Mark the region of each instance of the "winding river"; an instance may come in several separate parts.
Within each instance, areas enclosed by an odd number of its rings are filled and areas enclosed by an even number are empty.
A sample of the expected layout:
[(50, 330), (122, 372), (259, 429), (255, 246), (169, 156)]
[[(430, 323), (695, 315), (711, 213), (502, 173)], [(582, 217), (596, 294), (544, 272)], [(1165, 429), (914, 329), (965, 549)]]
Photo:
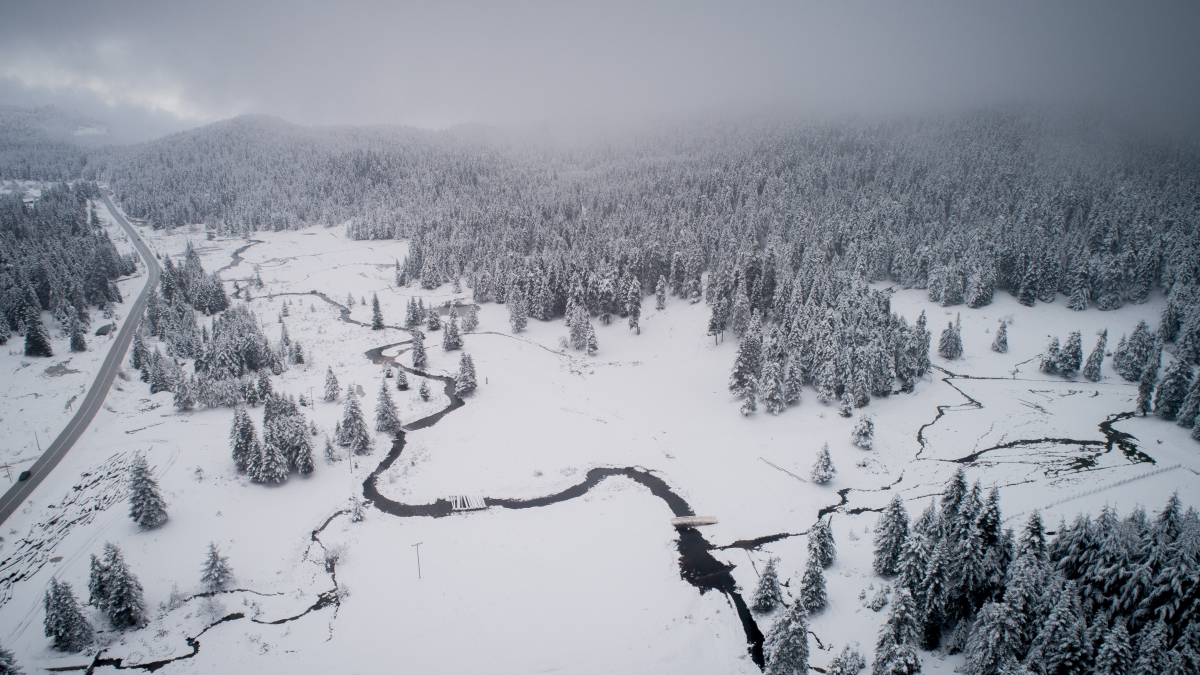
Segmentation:
[[(765, 544), (805, 533), (784, 533), (737, 541), (725, 546), (715, 547), (695, 527), (677, 526), (680, 577), (704, 594), (711, 590), (722, 593), (736, 610), (745, 634), (749, 655), (760, 668), (764, 665), (763, 636), (731, 573), (734, 566), (718, 560), (711, 552), (736, 548), (755, 549)], [(433, 374), (402, 365), (383, 351), (411, 342), (406, 340), (370, 349), (364, 354), (375, 365), (387, 364), (420, 377), (441, 382), (450, 404), (437, 412), (406, 425), (396, 434), (389, 451), (363, 483), (363, 497), (383, 513), (402, 518), (419, 517), (442, 518), (454, 513), (450, 501), (441, 499), (429, 504), (406, 504), (386, 497), (378, 490), (378, 479), (401, 457), (406, 445), (407, 434), (434, 426), (446, 416), (467, 403), (455, 393), (455, 383), (452, 377)], [(554, 494), (526, 499), (484, 498), (486, 508), (523, 509), (544, 507), (581, 497), (606, 479), (623, 478), (640, 484), (665, 503), (676, 517), (696, 515), (689, 504), (658, 474), (640, 467), (596, 467), (587, 472), (583, 481)], [(1112, 429), (1112, 424), (1129, 414), (1111, 416), (1100, 427), (1107, 440), (1042, 439), (1015, 441), (983, 450), (953, 461), (970, 464), (986, 452), (1016, 445), (1043, 443), (1058, 443), (1082, 446), (1106, 446), (1106, 452), (1117, 446), (1135, 461), (1153, 461), (1137, 450), (1130, 435)], [(175, 661), (194, 657), (200, 649), (199, 638), (213, 626), (247, 617), (238, 611), (220, 618), (195, 636), (185, 638), (192, 652), (172, 658), (143, 664), (124, 664), (121, 659), (104, 659), (102, 650), (89, 666), (49, 669), (54, 670), (93, 670), (98, 666), (154, 672)], [(299, 614), (270, 622), (250, 621), (274, 624), (286, 623), (326, 607), (341, 608), (335, 560), (324, 564), (333, 584), (333, 589), (319, 594), (315, 603)], [(943, 370), (947, 376), (944, 381), (968, 399), (966, 404), (938, 406), (936, 417), (917, 431), (918, 459), (925, 447), (924, 430), (942, 418), (947, 410), (957, 408), (982, 408), (981, 404), (954, 386), (950, 380), (961, 376)], [(275, 293), (271, 296), (312, 295), (338, 309), (342, 322), (364, 327), (370, 326), (351, 317), (350, 309), (320, 292), (319, 291)], [(843, 510), (851, 492), (875, 490), (846, 488), (838, 491), (839, 502), (819, 509), (818, 518)], [(350, 514), (348, 508), (336, 512), (311, 533), (312, 544), (324, 548), (319, 536), (337, 517)], [(256, 242), (252, 242), (234, 252), (234, 261), (223, 270), (241, 263), (240, 253)], [(897, 481), (876, 490), (889, 490), (903, 479), (903, 474)], [(849, 511), (858, 513), (876, 509), (862, 508)], [(208, 596), (213, 593), (201, 593), (188, 600)]]

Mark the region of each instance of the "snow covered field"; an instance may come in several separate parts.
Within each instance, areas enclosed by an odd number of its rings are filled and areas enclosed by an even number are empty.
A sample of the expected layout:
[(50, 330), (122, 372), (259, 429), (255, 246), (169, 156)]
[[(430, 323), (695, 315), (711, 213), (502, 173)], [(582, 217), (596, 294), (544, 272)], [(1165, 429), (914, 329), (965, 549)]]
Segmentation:
[[(720, 592), (701, 593), (681, 577), (677, 539), (666, 503), (629, 479), (613, 476), (578, 498), (538, 508), (460, 512), (444, 518), (399, 518), (368, 508), (364, 522), (352, 523), (346, 509), (391, 447), (387, 434), (377, 434), (371, 455), (319, 465), (315, 473), (272, 488), (250, 483), (233, 469), (228, 442), (232, 408), (175, 412), (169, 392), (151, 395), (132, 369), (114, 388), (89, 432), (38, 489), (28, 508), (6, 522), (0, 557), (9, 557), (22, 537), (47, 542), (20, 563), (33, 572), (0, 595), (0, 639), (28, 670), (88, 665), (93, 655), (54, 653), (41, 631), (41, 597), (53, 574), (86, 597), (89, 557), (107, 541), (118, 543), (145, 590), (153, 621), (142, 631), (100, 636), (106, 658), (141, 664), (195, 654), (166, 665), (161, 672), (381, 672), (756, 673), (739, 616)], [(431, 428), (409, 432), (403, 454), (377, 482), (384, 497), (408, 504), (427, 504), (456, 495), (525, 499), (560, 493), (598, 466), (652, 470), (698, 514), (719, 519), (701, 531), (748, 598), (768, 557), (780, 556), (780, 577), (796, 590), (805, 560), (805, 534), (823, 510), (831, 512), (839, 558), (827, 572), (830, 606), (811, 618), (813, 665), (822, 666), (847, 643), (858, 643), (869, 663), (883, 612), (872, 612), (858, 598), (881, 587), (870, 565), (875, 510), (899, 493), (916, 516), (966, 458), (967, 479), (1000, 486), (1006, 519), (1040, 507), (1048, 527), (1109, 502), (1123, 515), (1138, 504), (1155, 511), (1177, 489), (1186, 505), (1199, 505), (1198, 446), (1183, 429), (1154, 417), (1116, 421), (1153, 464), (1106, 449), (1101, 423), (1133, 408), (1137, 385), (1118, 378), (1106, 359), (1103, 380), (1067, 379), (1038, 372), (1036, 358), (1051, 337), (1082, 330), (1086, 354), (1100, 329), (1108, 328), (1110, 348), (1142, 318), (1155, 325), (1163, 297), (1110, 312), (1071, 312), (1063, 302), (1024, 308), (1005, 293), (979, 310), (937, 307), (919, 291), (897, 290), (892, 307), (911, 321), (924, 309), (936, 342), (945, 321), (962, 314), (964, 357), (951, 362), (932, 355), (937, 370), (911, 393), (871, 401), (877, 440), (870, 453), (850, 444), (852, 423), (805, 389), (802, 402), (776, 417), (761, 412), (744, 419), (726, 386), (737, 340), (716, 344), (706, 332), (709, 308), (672, 298), (662, 312), (645, 302), (639, 336), (620, 321), (596, 326), (600, 350), (594, 358), (559, 349), (564, 323), (532, 321), (521, 334), (511, 335), (504, 305), (480, 306), (480, 327), (464, 339), (478, 371), (479, 388), (462, 407)], [(272, 380), (274, 390), (320, 398), (327, 366), (346, 384), (362, 385), (370, 417), (382, 374), (364, 352), (410, 338), (398, 328), (378, 331), (341, 321), (341, 310), (312, 291), (343, 305), (353, 296), (352, 318), (369, 324), (371, 295), (378, 292), (386, 324), (399, 325), (410, 296), (438, 303), (455, 297), (447, 285), (431, 292), (394, 288), (394, 262), (405, 255), (404, 242), (347, 240), (339, 229), (255, 234), (256, 241), (203, 239), (201, 233), (145, 233), (153, 249), (179, 257), (191, 239), (206, 268), (245, 288), (258, 273), (265, 285), (249, 302), (271, 340), (278, 339), (280, 316), (308, 359)], [(134, 452), (146, 452), (169, 502), (171, 520), (156, 531), (140, 532), (127, 516), (118, 471)], [(173, 584), (184, 598), (200, 591), (199, 568), (211, 540), (231, 559), (237, 591), (171, 604)], [(76, 373), (40, 386), (39, 409), (56, 411), (88, 381), (85, 358), (75, 357)], [(419, 377), (411, 376), (408, 392), (392, 391), (405, 424), (430, 415), (448, 404), (439, 382), (429, 403), (418, 398)], [(343, 412), (342, 401), (300, 408), (319, 428), (317, 452)], [(460, 353), (442, 351), (440, 333), (429, 334), (429, 373), (454, 374)], [(823, 487), (804, 480), (823, 443), (829, 443), (837, 476)], [(1007, 355), (988, 348), (1001, 317), (1011, 318)], [(950, 672), (962, 659), (925, 654), (925, 672)], [(403, 344), (384, 352), (408, 366)], [(790, 534), (758, 547), (739, 541)], [(38, 430), (60, 424), (46, 412)], [(12, 439), (26, 427), (4, 427)]]

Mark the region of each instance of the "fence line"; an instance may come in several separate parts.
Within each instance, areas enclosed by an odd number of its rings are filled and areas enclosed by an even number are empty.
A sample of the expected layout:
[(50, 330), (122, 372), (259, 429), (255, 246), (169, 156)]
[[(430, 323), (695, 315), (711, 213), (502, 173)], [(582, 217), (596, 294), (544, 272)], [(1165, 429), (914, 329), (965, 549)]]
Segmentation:
[[(1101, 486), (1057, 500), (1039, 509), (1039, 511), (1043, 511), (1080, 497), (1088, 496), (1096, 493), (1155, 475), (1182, 468), (1182, 464), (1180, 463), (1172, 466), (1159, 468)], [(1001, 521), (1007, 522), (1030, 512), (1024, 511), (1009, 516)]]

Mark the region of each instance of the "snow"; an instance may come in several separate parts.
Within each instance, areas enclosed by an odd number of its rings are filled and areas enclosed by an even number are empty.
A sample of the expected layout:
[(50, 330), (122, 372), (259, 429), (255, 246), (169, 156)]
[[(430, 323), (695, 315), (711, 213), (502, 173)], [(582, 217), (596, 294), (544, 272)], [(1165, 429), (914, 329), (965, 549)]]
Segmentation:
[[(755, 672), (738, 617), (724, 595), (699, 592), (681, 579), (671, 510), (645, 488), (625, 478), (609, 478), (580, 498), (540, 508), (457, 512), (445, 518), (397, 518), (372, 509), (356, 524), (343, 512), (390, 448), (390, 438), (376, 433), (373, 454), (318, 466), (314, 475), (271, 487), (252, 484), (234, 471), (227, 444), (233, 409), (174, 411), (169, 393), (150, 395), (144, 382), (119, 379), (89, 431), (7, 525), (0, 556), (8, 556), (27, 533), (38, 540), (84, 473), (145, 451), (170, 507), (170, 520), (158, 530), (140, 532), (128, 517), (118, 472), (107, 482), (108, 505), (42, 546), (38, 571), (11, 587), (11, 598), (0, 607), (0, 640), (28, 670), (87, 664), (90, 656), (53, 653), (41, 630), (41, 596), (52, 573), (85, 595), (89, 556), (107, 541), (118, 543), (144, 586), (153, 621), (145, 630), (112, 636), (104, 656), (139, 663), (190, 653), (184, 637), (197, 635), (215, 616), (199, 598), (163, 613), (174, 583), (185, 596), (200, 592), (200, 571), (210, 540), (231, 560), (237, 590), (218, 596), (224, 611), (247, 615), (207, 629), (195, 657), (174, 662), (160, 672), (392, 672), (398, 663), (410, 672)], [(596, 328), (600, 351), (594, 358), (557, 347), (567, 331), (561, 319), (510, 334), (506, 306), (483, 304), (478, 332), (463, 335), (478, 372), (479, 389), (436, 426), (407, 434), (407, 448), (377, 484), (386, 498), (419, 505), (459, 494), (511, 499), (546, 496), (581, 482), (590, 467), (641, 467), (662, 477), (698, 514), (718, 518), (701, 532), (716, 547), (767, 535), (792, 534), (753, 550), (717, 549), (748, 600), (769, 557), (777, 555), (786, 597), (797, 593), (806, 557), (806, 536), (821, 509), (848, 501), (831, 519), (838, 558), (826, 572), (829, 606), (811, 617), (811, 664), (822, 667), (848, 643), (858, 643), (869, 664), (885, 612), (864, 607), (884, 582), (870, 570), (875, 511), (898, 493), (915, 516), (960, 464), (951, 461), (1015, 439), (1062, 438), (1104, 442), (1099, 423), (1132, 409), (1137, 386), (1115, 376), (1107, 359), (1101, 383), (1040, 374), (1035, 359), (1050, 337), (1082, 330), (1086, 356), (1098, 329), (1108, 327), (1110, 348), (1142, 318), (1155, 325), (1163, 297), (1110, 312), (1071, 312), (1062, 301), (1026, 309), (1005, 293), (981, 309), (937, 307), (916, 290), (896, 290), (892, 308), (912, 321), (925, 309), (935, 342), (945, 322), (962, 314), (964, 356), (952, 363), (933, 355), (937, 370), (910, 393), (875, 400), (863, 411), (875, 417), (875, 450), (865, 452), (850, 442), (854, 419), (844, 419), (806, 388), (802, 402), (782, 414), (742, 417), (726, 386), (737, 343), (706, 336), (709, 308), (672, 298), (661, 312), (646, 298), (639, 336), (618, 319)], [(341, 304), (353, 294), (352, 318), (369, 324), (371, 294), (378, 292), (386, 323), (400, 324), (407, 300), (415, 294), (429, 304), (470, 294), (394, 288), (394, 261), (405, 256), (405, 242), (348, 240), (336, 229), (256, 233), (240, 264), (221, 273), (244, 287), (258, 269), (265, 284), (250, 303), (270, 340), (278, 339), (281, 302), (290, 300), (287, 330), (304, 348), (309, 362), (272, 379), (275, 391), (321, 395), (327, 366), (342, 385), (361, 384), (370, 428), (381, 369), (363, 356), (368, 349), (408, 340), (406, 331), (349, 325), (314, 290)], [(1151, 417), (1116, 422), (1156, 464), (1138, 463), (1102, 446), (1036, 444), (986, 452), (967, 468), (968, 480), (1000, 486), (1005, 518), (1040, 507), (1048, 527), (1109, 502), (1125, 513), (1138, 503), (1156, 511), (1175, 489), (1189, 506), (1200, 493), (1194, 442), (1174, 424)], [(153, 249), (179, 256), (190, 237), (209, 271), (226, 267), (243, 240), (204, 241), (199, 233), (145, 232)], [(403, 422), (410, 423), (447, 405), (439, 381), (429, 403), (418, 399), (419, 376), (410, 375), (408, 392), (391, 391)], [(300, 409), (322, 432), (313, 442), (317, 456), (342, 413), (344, 398)], [(456, 373), (460, 353), (442, 351), (438, 332), (426, 339), (431, 374)], [(323, 561), (329, 550), (341, 551), (335, 574), (340, 601), (278, 625), (264, 623), (300, 614), (336, 586)], [(828, 442), (837, 475), (825, 486), (803, 481), (823, 443)], [(74, 380), (56, 379), (38, 406), (55, 409), (78, 389)], [(1009, 316), (1009, 354), (994, 354), (989, 348), (999, 318)], [(951, 672), (962, 658), (923, 654), (927, 672)], [(408, 366), (405, 345), (384, 352)], [(47, 412), (33, 423), (44, 429), (58, 420)], [(20, 387), (41, 382), (29, 367)], [(261, 406), (249, 412), (261, 430)], [(764, 634), (772, 617), (757, 619)]]

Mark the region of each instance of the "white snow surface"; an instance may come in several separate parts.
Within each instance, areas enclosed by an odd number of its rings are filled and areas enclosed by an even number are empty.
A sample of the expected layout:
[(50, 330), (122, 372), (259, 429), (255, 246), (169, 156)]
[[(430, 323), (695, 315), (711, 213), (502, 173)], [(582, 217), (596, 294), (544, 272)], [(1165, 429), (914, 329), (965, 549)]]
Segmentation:
[[(114, 635), (89, 607), (106, 658), (122, 658), (126, 665), (182, 656), (217, 616), (244, 614), (205, 630), (195, 656), (168, 664), (160, 673), (260, 672), (583, 673), (756, 673), (737, 614), (723, 594), (701, 593), (681, 579), (671, 510), (645, 488), (623, 477), (607, 479), (584, 496), (546, 507), (458, 512), (445, 518), (398, 518), (369, 507), (361, 524), (342, 513), (390, 448), (390, 437), (376, 433), (373, 454), (317, 466), (315, 474), (270, 487), (250, 483), (234, 469), (227, 444), (233, 409), (174, 411), (169, 392), (150, 396), (147, 384), (119, 379), (89, 431), (4, 528), (0, 558), (9, 558), (23, 539), (46, 542), (26, 563), (37, 572), (12, 586), (0, 609), (0, 640), (28, 671), (88, 664), (96, 653), (58, 654), (43, 635), (41, 597), (53, 574), (87, 599), (88, 555), (117, 542), (143, 585), (153, 621), (145, 629)], [(1107, 359), (1101, 383), (1041, 374), (1036, 359), (1050, 337), (1082, 330), (1086, 357), (1098, 329), (1108, 327), (1110, 349), (1143, 318), (1155, 326), (1163, 297), (1111, 312), (1071, 312), (1062, 301), (1023, 308), (1005, 293), (984, 309), (938, 308), (916, 290), (896, 290), (892, 307), (911, 321), (926, 310), (935, 344), (945, 322), (961, 312), (965, 355), (952, 363), (933, 355), (934, 364), (962, 378), (935, 371), (910, 393), (875, 400), (862, 411), (875, 417), (876, 448), (865, 452), (849, 442), (854, 421), (817, 402), (813, 390), (783, 414), (742, 417), (726, 386), (737, 340), (715, 343), (705, 332), (709, 308), (672, 298), (661, 312), (646, 298), (639, 336), (618, 319), (596, 327), (600, 353), (560, 352), (561, 318), (510, 334), (505, 305), (481, 305), (479, 330), (464, 337), (480, 386), (462, 407), (431, 428), (410, 432), (402, 455), (377, 483), (385, 497), (421, 505), (456, 494), (515, 499), (545, 496), (579, 483), (593, 467), (640, 467), (657, 473), (700, 514), (720, 521), (701, 530), (714, 546), (781, 533), (797, 534), (754, 549), (717, 550), (749, 600), (767, 558), (780, 556), (779, 576), (797, 590), (805, 559), (805, 536), (820, 509), (848, 501), (832, 518), (838, 558), (826, 572), (830, 606), (811, 617), (811, 665), (823, 666), (848, 643), (856, 643), (870, 663), (878, 628), (887, 615), (862, 606), (885, 581), (871, 573), (873, 512), (899, 493), (915, 518), (960, 464), (952, 461), (1013, 440), (1052, 438), (1105, 441), (1098, 424), (1132, 408), (1137, 386), (1118, 378)], [(378, 292), (387, 324), (401, 324), (406, 301), (415, 294), (429, 303), (452, 299), (449, 284), (433, 291), (394, 287), (394, 262), (405, 255), (405, 242), (347, 240), (338, 229), (256, 233), (242, 263), (221, 273), (245, 286), (258, 269), (265, 284), (250, 304), (271, 340), (278, 339), (281, 302), (290, 300), (287, 330), (303, 344), (309, 362), (272, 379), (275, 391), (321, 396), (327, 366), (346, 384), (362, 384), (370, 423), (382, 372), (363, 352), (409, 339), (401, 329), (374, 330), (340, 322), (338, 309), (307, 293), (318, 290), (341, 304), (354, 295), (353, 318), (369, 323), (371, 294)], [(1156, 464), (1136, 463), (1117, 450), (1043, 443), (986, 452), (967, 466), (968, 480), (1000, 486), (1005, 518), (1040, 509), (1048, 526), (1111, 503), (1123, 514), (1139, 504), (1156, 511), (1176, 489), (1187, 506), (1198, 504), (1197, 445), (1176, 425), (1149, 416), (1116, 422)], [(146, 452), (170, 506), (170, 521), (159, 529), (141, 532), (127, 516), (120, 468), (133, 452)], [(210, 540), (231, 560), (237, 590), (218, 595), (218, 608), (196, 597), (174, 609), (166, 606), (174, 583), (185, 597), (199, 592), (200, 567)], [(175, 256), (192, 240), (209, 271), (225, 267), (246, 240), (205, 240), (201, 232), (145, 232), (153, 249)], [(417, 398), (420, 377), (410, 375), (408, 392), (391, 391), (405, 424), (442, 409), (448, 403), (437, 381), (430, 403)], [(342, 414), (342, 399), (300, 409), (317, 424), (316, 454)], [(438, 331), (426, 337), (430, 373), (454, 374), (460, 352), (443, 352)], [(802, 482), (823, 443), (829, 443), (837, 475), (825, 486)], [(49, 408), (58, 408), (81, 384), (61, 379), (38, 381)], [(339, 601), (282, 624), (336, 589), (323, 557), (335, 549)], [(925, 673), (951, 673), (962, 659), (925, 653)], [(1010, 317), (1008, 355), (989, 351), (1000, 318)], [(89, 480), (103, 474), (86, 512), (74, 487)], [(13, 417), (12, 399), (5, 399), (4, 418)], [(773, 617), (757, 617), (764, 634)], [(261, 406), (250, 415), (261, 426)]]

